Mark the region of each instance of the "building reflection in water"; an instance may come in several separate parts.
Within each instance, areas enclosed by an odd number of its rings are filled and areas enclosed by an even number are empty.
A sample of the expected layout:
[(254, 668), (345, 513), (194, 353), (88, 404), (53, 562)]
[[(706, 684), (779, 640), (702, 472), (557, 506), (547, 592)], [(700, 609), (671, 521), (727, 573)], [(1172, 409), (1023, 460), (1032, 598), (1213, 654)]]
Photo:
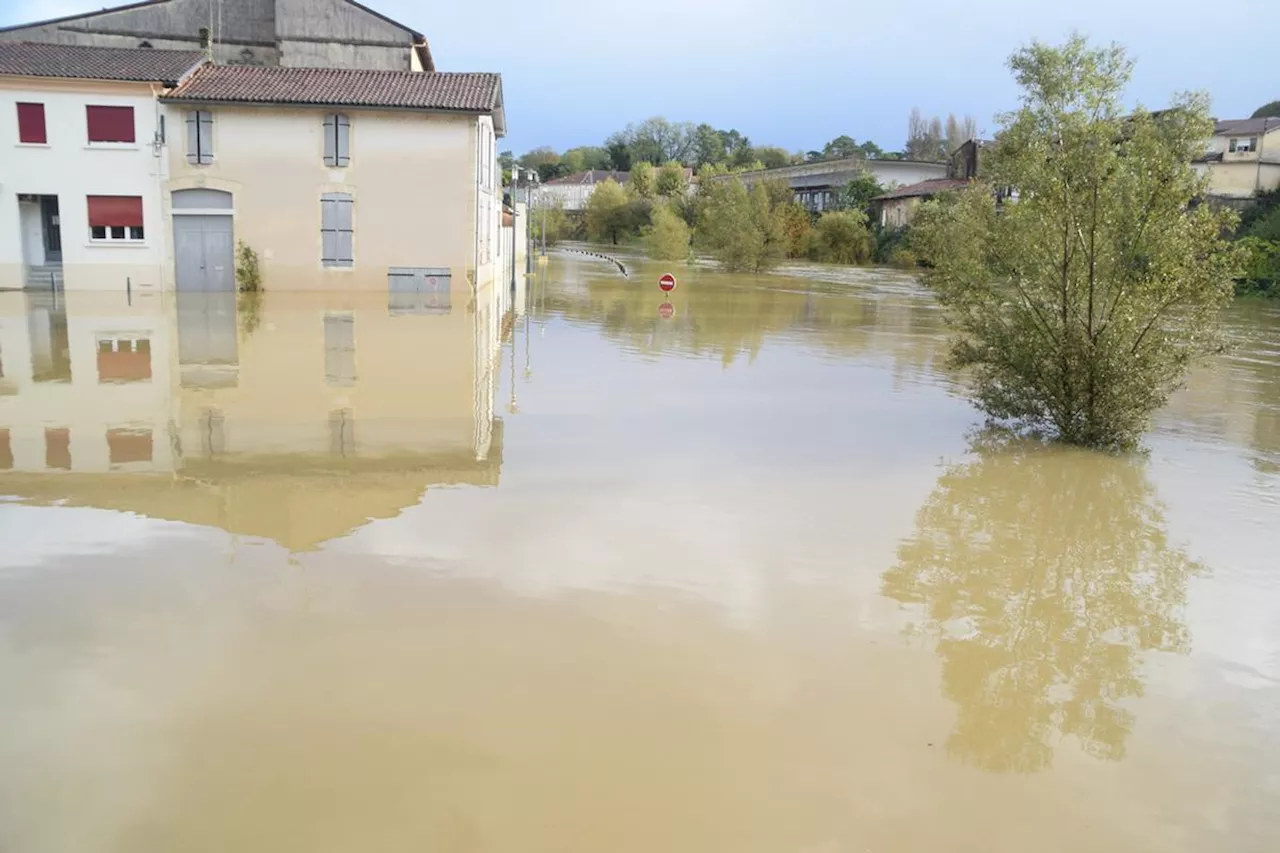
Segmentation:
[(1107, 759), (1121, 759), (1135, 719), (1124, 701), (1143, 694), (1142, 653), (1153, 650), (1186, 653), (1190, 640), (1183, 616), (1188, 578), (1203, 568), (1169, 542), (1162, 510), (1140, 461), (987, 437), (978, 440), (975, 460), (948, 468), (918, 514), (916, 531), (899, 549), (897, 563), (882, 576), (883, 594), (915, 607), (920, 619), (915, 628), (936, 637), (945, 695), (958, 704), (958, 718), (947, 744), (950, 754), (986, 770), (1030, 772), (1050, 766), (1057, 737), (1071, 735), (1088, 754)]
[(128, 300), (124, 294), (0, 293), (0, 495), (134, 512), (147, 516), (220, 527), (234, 533), (270, 538), (295, 551), (312, 549), (375, 518), (391, 517), (418, 501), (428, 487), (445, 484), (497, 485), (502, 457), (502, 424), (493, 414), (499, 345), (493, 309), (423, 302), (424, 311), (407, 310), (403, 299), (382, 294), (268, 293), (247, 301), (233, 294), (187, 293)]

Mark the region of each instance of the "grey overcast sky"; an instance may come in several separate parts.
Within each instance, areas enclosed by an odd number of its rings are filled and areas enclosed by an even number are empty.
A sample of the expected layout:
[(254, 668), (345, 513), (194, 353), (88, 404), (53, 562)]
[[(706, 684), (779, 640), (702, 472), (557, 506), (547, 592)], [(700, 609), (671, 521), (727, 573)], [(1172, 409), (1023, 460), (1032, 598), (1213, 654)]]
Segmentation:
[[(739, 129), (757, 143), (807, 151), (842, 133), (892, 149), (902, 146), (909, 109), (918, 105), (926, 114), (971, 113), (985, 132), (996, 129), (995, 114), (1015, 105), (1017, 94), (1004, 64), (1009, 53), (1034, 38), (1055, 43), (1076, 29), (1097, 42), (1120, 41), (1137, 62), (1129, 99), (1155, 109), (1177, 91), (1207, 90), (1218, 117), (1246, 117), (1261, 104), (1280, 97), (1280, 19), (1275, 0), (1239, 0), (1217, 4), (1179, 0), (1056, 0), (917, 0), (909, 4), (855, 0), (595, 0), (364, 0), (365, 4), (427, 35), (439, 70), (502, 72), (511, 132), (504, 146), (520, 152), (542, 144), (563, 148), (597, 143), (624, 124), (654, 115)], [(104, 0), (0, 0), (0, 26), (102, 8)]]

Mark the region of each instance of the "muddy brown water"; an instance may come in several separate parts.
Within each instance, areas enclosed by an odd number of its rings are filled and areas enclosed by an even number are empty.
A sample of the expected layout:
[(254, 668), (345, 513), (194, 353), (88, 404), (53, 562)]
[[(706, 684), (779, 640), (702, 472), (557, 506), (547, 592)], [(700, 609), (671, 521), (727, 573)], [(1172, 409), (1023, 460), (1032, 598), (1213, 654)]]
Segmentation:
[(1143, 457), (1119, 458), (984, 438), (955, 378), (944, 369), (945, 335), (935, 306), (899, 273), (800, 267), (762, 278), (683, 269), (666, 310), (653, 265), (633, 262), (626, 281), (600, 261), (556, 257), (522, 296), (519, 315), (505, 321), (479, 305), (388, 305), (385, 296), (269, 294), (257, 305), (83, 295), (0, 294), (0, 848), (4, 853), (110, 851), (840, 851), (1273, 851), (1280, 840), (1280, 306), (1240, 303), (1227, 316), (1234, 350), (1198, 370), (1154, 425)]

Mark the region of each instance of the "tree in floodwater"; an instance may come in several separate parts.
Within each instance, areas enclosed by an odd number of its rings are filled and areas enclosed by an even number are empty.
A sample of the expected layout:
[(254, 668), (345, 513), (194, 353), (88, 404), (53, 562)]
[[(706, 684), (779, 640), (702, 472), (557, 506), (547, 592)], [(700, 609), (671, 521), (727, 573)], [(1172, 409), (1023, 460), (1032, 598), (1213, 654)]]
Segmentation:
[(1168, 540), (1163, 510), (1139, 460), (985, 435), (975, 447), (977, 460), (949, 468), (917, 515), (915, 533), (899, 547), (897, 563), (882, 576), (882, 593), (915, 608), (922, 618), (915, 628), (936, 638), (945, 696), (959, 705), (955, 727), (947, 742), (948, 753), (988, 771), (1032, 772), (1049, 766), (1058, 736), (1073, 735), (1087, 754), (1110, 760), (1122, 759), (1134, 719), (1124, 700), (1142, 695), (1141, 660), (1146, 650), (1187, 653), (1191, 639), (1183, 620), (1188, 578), (1204, 569)]
[(590, 239), (602, 241), (607, 240), (616, 245), (620, 236), (629, 230), (631, 218), (627, 193), (620, 185), (611, 179), (607, 179), (596, 187), (588, 198), (585, 214), (587, 232)]
[(644, 229), (644, 239), (646, 251), (649, 257), (656, 260), (675, 261), (687, 259), (689, 255), (691, 232), (685, 221), (666, 204), (658, 204), (652, 210), (652, 224)]
[(725, 180), (704, 180), (702, 190), (703, 198), (700, 210), (698, 231), (703, 244), (727, 271), (763, 272), (769, 269), (786, 255), (787, 235), (784, 230), (784, 215), (780, 205), (775, 205), (765, 184), (760, 182), (749, 191), (738, 177)]
[[(1012, 55), (1009, 64), (1023, 91), (1021, 108), (1001, 118), (1003, 127), (986, 163), (988, 185), (974, 184), (953, 202), (930, 202), (918, 217), (912, 240), (932, 266), (924, 275), (960, 336), (952, 352), (955, 365), (973, 369), (975, 403), (993, 419), (1052, 431), (1064, 442), (1102, 448), (1132, 447), (1196, 358), (1219, 348), (1218, 315), (1231, 296), (1240, 256), (1224, 241), (1235, 215), (1208, 205), (1192, 205), (1203, 186), (1190, 164), (1214, 130), (1204, 96), (1183, 96), (1161, 113), (1125, 111), (1121, 97), (1132, 68), (1120, 46), (1094, 50), (1078, 35), (1059, 48), (1036, 43)], [(997, 205), (992, 187), (1013, 199)]]

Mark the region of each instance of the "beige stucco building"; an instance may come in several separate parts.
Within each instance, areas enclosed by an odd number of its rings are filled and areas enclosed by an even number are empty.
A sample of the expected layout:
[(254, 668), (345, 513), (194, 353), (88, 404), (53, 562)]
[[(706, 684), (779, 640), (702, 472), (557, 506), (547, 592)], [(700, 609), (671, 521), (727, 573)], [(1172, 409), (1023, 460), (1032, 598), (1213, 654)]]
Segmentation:
[(445, 301), (465, 305), (497, 278), (501, 203), (495, 141), (505, 130), (500, 79), (496, 75), (206, 66), (161, 99), (175, 138), (171, 140), (164, 205), (174, 236), (170, 259), (177, 291), (231, 289), (231, 241), (256, 252), (267, 291), (392, 292), (427, 305)]
[(1211, 196), (1230, 201), (1248, 199), (1260, 192), (1280, 189), (1280, 118), (1259, 118), (1253, 119), (1219, 121), (1205, 155), (1193, 162), (1196, 171), (1208, 177), (1208, 191)]

